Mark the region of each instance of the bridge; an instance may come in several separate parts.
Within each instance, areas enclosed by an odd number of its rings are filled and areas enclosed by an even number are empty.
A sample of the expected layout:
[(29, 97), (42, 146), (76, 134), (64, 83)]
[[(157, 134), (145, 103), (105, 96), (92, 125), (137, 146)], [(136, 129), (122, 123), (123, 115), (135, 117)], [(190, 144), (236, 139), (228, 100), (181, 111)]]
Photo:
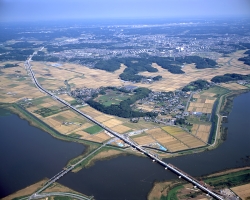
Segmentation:
[[(69, 107), (77, 113), (86, 118), (92, 122), (98, 125), (111, 134), (123, 141), (130, 146), (143, 154), (162, 166), (167, 170), (168, 169), (174, 173), (180, 177), (178, 178), (182, 178), (189, 182), (207, 194), (207, 195), (219, 200), (223, 200), (223, 197), (222, 197), (194, 179), (192, 176), (188, 175), (172, 165), (166, 163), (156, 156), (147, 151), (140, 146), (132, 142), (127, 138), (120, 134), (110, 129), (97, 121), (90, 116), (82, 112), (62, 99), (61, 99), (49, 91), (48, 91), (41, 86), (37, 80), (33, 71), (31, 67), (30, 62), (33, 56), (36, 52), (34, 54), (29, 57), (25, 63), (25, 65), (28, 71), (31, 76), (34, 83), (38, 89), (44, 93), (45, 93), (50, 96), (54, 99)], [(50, 181), (55, 181), (62, 176), (67, 173), (72, 169), (73, 169), (73, 165), (65, 171), (60, 173), (52, 180)], [(32, 194), (31, 198), (35, 197)]]

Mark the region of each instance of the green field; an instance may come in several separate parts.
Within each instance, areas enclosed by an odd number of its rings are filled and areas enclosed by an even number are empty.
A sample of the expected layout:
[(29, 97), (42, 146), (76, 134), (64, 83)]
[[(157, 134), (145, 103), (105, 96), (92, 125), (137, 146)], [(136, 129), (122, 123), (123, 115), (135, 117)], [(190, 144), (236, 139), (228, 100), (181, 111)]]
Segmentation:
[(120, 102), (129, 98), (129, 95), (121, 92), (119, 91), (107, 90), (105, 95), (101, 95), (100, 97), (100, 95), (94, 100), (104, 105), (105, 106), (109, 106), (113, 104), (118, 105), (120, 104)]
[(80, 138), (82, 136), (75, 133), (72, 133), (67, 136), (69, 136), (77, 138)]
[(218, 95), (215, 97), (218, 97), (227, 93), (230, 92), (229, 90), (218, 86), (214, 86), (216, 87), (211, 87), (210, 89), (203, 91), (206, 92), (215, 93)]
[(94, 134), (100, 132), (102, 130), (103, 130), (100, 126), (96, 125), (92, 126), (88, 128), (84, 129), (84, 131), (90, 134)]
[(244, 170), (242, 171), (236, 172), (227, 174), (222, 176), (214, 177), (206, 179), (205, 182), (212, 186), (220, 188), (225, 187), (232, 187), (245, 183), (249, 183), (250, 181), (250, 170)]
[(56, 114), (62, 111), (63, 110), (57, 109), (45, 108), (44, 106), (44, 108), (40, 108), (40, 109), (34, 111), (34, 113), (41, 115), (43, 117), (48, 117), (48, 116)]

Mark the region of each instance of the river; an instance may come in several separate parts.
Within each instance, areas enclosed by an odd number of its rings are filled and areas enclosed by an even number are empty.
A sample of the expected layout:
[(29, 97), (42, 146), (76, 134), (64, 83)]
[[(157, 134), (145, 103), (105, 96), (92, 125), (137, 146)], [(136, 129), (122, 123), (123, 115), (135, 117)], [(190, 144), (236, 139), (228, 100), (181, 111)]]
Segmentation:
[[(82, 145), (60, 141), (43, 132), (36, 128), (29, 126), (26, 121), (19, 119), (16, 115), (3, 116), (0, 121), (2, 127), (6, 127), (5, 131), (9, 131), (7, 124), (16, 124), (20, 125), (11, 134), (5, 133), (1, 137), (0, 144), (1, 152), (6, 152), (5, 156), (1, 155), (1, 160), (5, 167), (1, 166), (0, 177), (1, 197), (35, 182), (46, 176), (49, 177), (61, 170), (67, 160), (81, 153), (84, 149)], [(70, 173), (58, 181), (59, 182), (80, 192), (90, 195), (94, 195), (96, 199), (100, 200), (139, 199), (145, 199), (153, 185), (154, 181), (161, 181), (176, 178), (176, 176), (170, 172), (165, 170), (160, 166), (147, 158), (132, 156), (121, 156), (110, 160), (98, 161), (92, 168), (84, 169), (77, 173)], [(250, 162), (246, 160), (246, 156), (250, 156), (250, 92), (239, 96), (234, 99), (232, 111), (228, 118), (228, 123), (223, 125), (228, 126), (228, 133), (227, 140), (215, 150), (184, 156), (167, 159), (165, 161), (173, 164), (182, 170), (194, 176), (199, 176), (235, 167), (250, 166)], [(9, 174), (5, 175), (8, 170)], [(49, 152), (53, 152), (49, 156)]]

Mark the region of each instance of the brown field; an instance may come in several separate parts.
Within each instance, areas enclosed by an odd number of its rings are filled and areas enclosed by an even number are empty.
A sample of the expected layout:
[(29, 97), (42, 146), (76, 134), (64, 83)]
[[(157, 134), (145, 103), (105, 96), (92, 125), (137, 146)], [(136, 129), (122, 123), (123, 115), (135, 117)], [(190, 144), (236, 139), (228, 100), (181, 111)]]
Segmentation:
[(206, 145), (206, 144), (195, 137), (193, 135), (186, 132), (180, 128), (179, 127), (175, 127), (165, 126), (167, 127), (162, 127), (163, 131), (164, 130), (181, 142), (190, 148), (195, 148)]
[(250, 184), (246, 184), (244, 185), (243, 185), (231, 188), (231, 190), (239, 196), (242, 200), (246, 200), (248, 196), (249, 198), (250, 196)]
[(93, 124), (88, 122), (86, 123), (85, 123), (80, 127), (83, 129), (89, 128), (89, 127), (93, 126)]
[[(0, 75), (0, 90), (1, 102), (6, 103), (12, 103), (24, 98), (36, 98), (44, 96), (46, 96), (42, 93), (33, 85), (32, 84), (31, 80), (27, 77), (26, 71), (23, 70), (23, 67), (19, 66), (20, 67), (15, 67), (6, 69), (2, 69), (1, 72), (6, 72)], [(25, 80), (20, 80), (21, 76), (23, 76)], [(17, 73), (14, 71), (21, 71), (21, 73)], [(9, 78), (8, 75), (12, 75)]]
[[(32, 194), (43, 186), (48, 180), (47, 178), (43, 180), (29, 186), (14, 193), (8, 196), (3, 198), (3, 200), (7, 200), (18, 199), (22, 197), (27, 196)], [(42, 192), (48, 193), (53, 192), (68, 192), (82, 195), (87, 197), (87, 196), (73, 190), (56, 182), (52, 184), (51, 187), (49, 187)], [(43, 199), (45, 199), (44, 197)], [(46, 199), (48, 199), (47, 197)]]
[(246, 89), (248, 88), (244, 86), (236, 83), (223, 83), (219, 85), (221, 86), (231, 90), (239, 90)]
[(116, 150), (110, 149), (112, 150), (103, 151), (94, 156), (86, 166), (87, 167), (92, 164), (94, 164), (92, 163), (98, 160), (102, 160), (118, 156), (119, 155), (124, 154), (124, 152)]
[(47, 124), (52, 127), (56, 127), (62, 125), (62, 123), (52, 118), (46, 118), (42, 120)]
[(68, 102), (71, 101), (75, 100), (74, 99), (74, 98), (66, 94), (59, 94), (61, 95), (56, 95), (59, 97), (63, 99)]
[(77, 131), (76, 134), (81, 135), (82, 140), (83, 139), (86, 139), (91, 136), (91, 135), (86, 132), (81, 130), (82, 131)]
[(94, 135), (100, 138), (104, 141), (105, 141), (111, 138), (112, 137), (108, 136), (104, 131), (96, 134)]
[(114, 117), (108, 115), (102, 114), (104, 115), (101, 115), (97, 117), (95, 117), (95, 121), (96, 120), (99, 122), (103, 122), (108, 120)]
[(204, 93), (195, 94), (194, 93), (193, 98), (197, 99), (196, 102), (190, 102), (188, 109), (189, 112), (194, 112), (211, 113), (212, 111), (212, 110), (214, 103), (216, 100), (216, 98), (214, 96), (217, 94), (208, 92), (202, 92)]
[(8, 196), (3, 198), (3, 200), (11, 200), (18, 197), (26, 196), (30, 195), (36, 191), (43, 186), (43, 184), (49, 179), (45, 179), (43, 180), (42, 180), (25, 188), (18, 191)]
[(155, 128), (147, 131), (145, 132), (147, 133), (153, 137), (156, 141), (164, 146), (169, 150), (172, 152), (188, 149), (188, 147), (186, 145), (179, 141), (175, 138), (168, 134), (166, 132), (159, 128)]
[(122, 121), (115, 119), (111, 119), (102, 123), (104, 124), (104, 125), (110, 128), (118, 125), (124, 123)]
[[(59, 67), (46, 66), (44, 63), (36, 62), (32, 62), (33, 67), (38, 76), (42, 77), (47, 79), (43, 83), (48, 88), (46, 89), (62, 86), (64, 86), (63, 81), (69, 79), (70, 79), (69, 83), (72, 83), (76, 85), (76, 87), (83, 87), (96, 88), (102, 86), (120, 86), (132, 83), (125, 83), (118, 78), (120, 73), (125, 69), (124, 65), (118, 70), (112, 73), (101, 70), (96, 69), (92, 69), (79, 65), (70, 63), (66, 63)], [(154, 73), (144, 72), (139, 74), (147, 76), (157, 75), (161, 75), (163, 79), (152, 84), (146, 86), (150, 89), (156, 91), (172, 91), (186, 85), (190, 82), (199, 79), (205, 79), (210, 81), (214, 76), (218, 75), (222, 75), (226, 73), (233, 73), (236, 71), (241, 74), (249, 74), (249, 67), (237, 59), (243, 56), (244, 51), (237, 51), (239, 52), (232, 53), (229, 57), (225, 58), (219, 58), (217, 61), (220, 67), (218, 68), (200, 69), (196, 69), (193, 64), (185, 65), (183, 68), (186, 74), (173, 74), (155, 64), (152, 65), (160, 71)], [(133, 85), (145, 88), (145, 84), (137, 83)], [(52, 76), (44, 76), (49, 73)], [(165, 84), (170, 83), (172, 84)]]
[(88, 115), (94, 118), (98, 117), (104, 114), (96, 110), (89, 106), (85, 106), (85, 107), (78, 109), (80, 110), (87, 114)]
[(154, 110), (154, 107), (150, 105), (144, 105), (146, 104), (142, 105), (137, 105), (137, 109), (141, 109), (145, 111), (150, 112)]
[(123, 125), (119, 125), (117, 126), (112, 127), (112, 130), (117, 132), (120, 133), (124, 133), (129, 131), (130, 130), (132, 129), (128, 127)]
[(101, 143), (105, 141), (105, 139), (99, 137), (95, 134), (96, 135), (89, 135), (91, 136), (87, 138), (87, 140), (95, 142)]
[(78, 128), (78, 126), (72, 125), (68, 126), (64, 125), (60, 125), (52, 128), (54, 128), (54, 129), (63, 134), (67, 134), (65, 135), (69, 134), (77, 128)]
[(132, 139), (139, 145), (146, 145), (151, 143), (155, 143), (155, 140), (151, 137), (149, 135), (145, 135), (147, 136), (143, 136), (134, 138)]
[(208, 142), (209, 137), (210, 133), (211, 125), (210, 125), (194, 124), (192, 128), (192, 134), (199, 138), (206, 143)]

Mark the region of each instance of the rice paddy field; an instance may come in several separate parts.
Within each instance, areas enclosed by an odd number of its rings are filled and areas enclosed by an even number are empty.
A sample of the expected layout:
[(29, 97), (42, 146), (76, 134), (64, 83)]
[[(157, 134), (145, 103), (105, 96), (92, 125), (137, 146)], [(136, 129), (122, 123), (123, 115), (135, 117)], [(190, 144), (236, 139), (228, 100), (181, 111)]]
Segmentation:
[(248, 87), (241, 85), (237, 83), (223, 83), (219, 85), (223, 87), (224, 87), (230, 90), (237, 90), (248, 89)]
[(160, 128), (155, 128), (145, 132), (150, 135), (157, 141), (161, 144), (171, 152), (179, 151), (183, 150), (187, 150), (189, 147), (174, 137), (169, 134), (165, 131)]
[[(241, 74), (249, 74), (249, 68), (237, 59), (243, 56), (244, 51), (238, 51), (230, 55), (230, 57), (224, 57), (217, 60), (220, 67), (212, 69), (196, 69), (194, 65), (190, 64), (183, 67), (185, 74), (172, 74), (159, 66), (152, 64), (160, 71), (155, 73), (142, 72), (141, 75), (151, 76), (162, 75), (162, 80), (147, 85), (139, 83), (130, 83), (122, 81), (119, 76), (127, 66), (121, 65), (120, 69), (112, 73), (101, 70), (92, 69), (76, 64), (64, 63), (56, 68), (54, 63), (36, 62), (30, 62), (38, 80), (43, 87), (48, 90), (55, 90), (65, 86), (64, 81), (67, 80), (72, 89), (84, 87), (93, 88), (98, 88), (102, 86), (116, 86), (133, 85), (141, 87), (147, 87), (155, 91), (172, 91), (184, 86), (190, 82), (201, 78), (209, 80), (216, 75), (221, 75), (227, 73), (232, 73), (236, 71)], [(11, 103), (23, 101), (24, 97), (29, 100), (22, 103), (26, 110), (54, 129), (62, 134), (77, 138), (101, 143), (111, 138), (106, 132), (97, 128), (94, 124), (70, 110), (41, 92), (35, 87), (27, 73), (22, 62), (1, 62), (0, 66), (7, 64), (18, 64), (18, 66), (9, 68), (1, 68), (0, 73), (0, 101), (3, 103)], [(204, 146), (207, 142), (210, 125), (202, 124), (194, 125), (191, 134), (175, 127), (165, 127), (141, 120), (137, 123), (132, 123), (127, 119), (117, 117), (104, 114), (88, 106), (83, 106), (80, 110), (99, 121), (105, 126), (112, 129), (118, 133), (124, 134), (129, 132), (147, 129), (144, 133), (134, 138), (134, 141), (141, 145), (147, 145), (151, 143), (158, 143), (173, 152)], [(192, 96), (197, 100), (195, 102), (191, 102), (188, 108), (188, 111), (196, 112), (211, 113), (214, 103), (216, 99), (217, 91), (208, 90), (208, 91)], [(238, 84), (223, 84), (222, 86), (231, 90), (238, 89), (244, 89), (245, 87)], [(102, 99), (110, 104), (117, 103), (127, 97), (115, 96), (109, 101)], [(57, 95), (68, 102), (74, 101), (74, 99), (66, 94)], [(153, 108), (149, 105), (143, 109), (150, 111)]]
[[(223, 75), (227, 73), (234, 73), (236, 72), (240, 74), (245, 74), (243, 75), (249, 74), (249, 66), (240, 61), (238, 61), (238, 58), (244, 57), (244, 52), (246, 51), (238, 51), (228, 55), (230, 56), (228, 57), (222, 57), (217, 60), (217, 62), (219, 66), (218, 68), (196, 69), (194, 65), (192, 64), (185, 65), (182, 69), (186, 73), (184, 74), (173, 74), (162, 68), (156, 64), (153, 64), (153, 67), (156, 67), (159, 71), (155, 73), (144, 72), (139, 74), (147, 76), (158, 75), (160, 75), (163, 77), (162, 80), (152, 83), (154, 84), (147, 85), (148, 88), (153, 90), (156, 91), (172, 91), (177, 89), (181, 87), (183, 87), (192, 81), (200, 79), (204, 79), (209, 81), (215, 76), (219, 75)], [(145, 84), (142, 84), (138, 83), (137, 86), (145, 87)]]
[(207, 145), (202, 141), (196, 137), (194, 135), (187, 132), (178, 127), (165, 126), (167, 127), (163, 127), (162, 129), (175, 138), (190, 148), (195, 148), (203, 146)]
[[(87, 67), (75, 64), (69, 63), (65, 63), (58, 67), (53, 67), (52, 63), (32, 62), (33, 68), (35, 72), (39, 78), (44, 87), (48, 89), (55, 89), (60, 86), (64, 86), (63, 80), (69, 80), (69, 84), (74, 88), (78, 87), (79, 88), (84, 87), (93, 88), (97, 88), (103, 86), (119, 86), (130, 85), (133, 83), (128, 83), (123, 81), (119, 78), (119, 74), (121, 74), (126, 67), (122, 64), (120, 69), (113, 72), (108, 72), (101, 70), (95, 69), (91, 69)], [(200, 79), (205, 79), (209, 81), (215, 76), (219, 75), (223, 75), (227, 73), (234, 73), (236, 72), (242, 74), (249, 74), (249, 67), (242, 62), (237, 59), (243, 56), (245, 51), (238, 51), (229, 55), (229, 57), (223, 57), (218, 59), (217, 62), (219, 66), (218, 68), (196, 69), (193, 64), (184, 65), (183, 70), (186, 74), (173, 74), (162, 68), (156, 64), (152, 65), (157, 68), (158, 72), (153, 73), (145, 72), (140, 73), (141, 75), (150, 76), (155, 76), (160, 75), (163, 77), (162, 80), (150, 84), (134, 83), (133, 85), (140, 87), (146, 87), (152, 90), (157, 91), (172, 91), (180, 88), (186, 85), (192, 81)]]
[(188, 111), (193, 112), (211, 113), (212, 113), (213, 105), (217, 98), (215, 97), (216, 95), (216, 93), (214, 93), (206, 91), (207, 92), (204, 92), (199, 94), (195, 94), (194, 93), (193, 98), (197, 100), (194, 102), (190, 102), (188, 109)]
[(164, 147), (170, 152), (174, 152), (186, 150), (204, 146), (206, 146), (206, 143), (201, 140), (194, 135), (187, 132), (178, 127), (170, 126), (163, 126), (165, 127), (158, 128), (154, 128), (146, 131), (142, 134), (133, 136), (131, 137), (135, 143), (136, 142), (139, 145), (151, 146), (155, 144), (158, 144)]
[(199, 138), (204, 142), (207, 143), (209, 138), (211, 127), (211, 125), (209, 124), (193, 124), (192, 130), (192, 134)]
[(231, 190), (239, 196), (242, 200), (245, 200), (249, 199), (250, 195), (250, 184), (247, 184), (243, 185), (231, 188)]
[(3, 103), (12, 103), (17, 101), (23, 98), (35, 98), (44, 96), (44, 94), (39, 91), (33, 84), (24, 67), (22, 62), (2, 62), (1, 61), (0, 66), (3, 66), (8, 63), (9, 64), (17, 64), (20, 66), (14, 67), (1, 69), (0, 72), (0, 101)]

